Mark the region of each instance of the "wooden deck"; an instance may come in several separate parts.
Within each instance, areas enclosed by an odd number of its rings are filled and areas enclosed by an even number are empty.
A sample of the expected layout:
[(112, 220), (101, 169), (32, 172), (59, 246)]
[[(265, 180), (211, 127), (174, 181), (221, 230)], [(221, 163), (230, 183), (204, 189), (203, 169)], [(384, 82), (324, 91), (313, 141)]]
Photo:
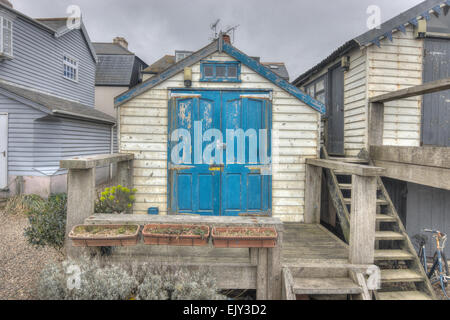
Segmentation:
[(330, 260), (337, 262), (348, 263), (348, 246), (342, 241), (320, 225), (306, 224), (284, 224), (285, 230), (284, 234), (282, 254), (283, 256), (283, 264), (305, 263), (318, 262), (324, 260)]
[[(284, 224), (285, 232), (284, 231), (282, 254), (283, 260), (283, 264), (290, 264), (320, 262), (324, 260), (340, 263), (348, 263), (348, 246), (320, 225), (296, 224)], [(119, 261), (127, 261), (132, 256), (142, 261), (157, 261), (172, 264), (177, 263), (202, 264), (206, 262), (210, 265), (220, 264), (247, 265), (251, 263), (248, 249), (222, 249), (214, 248), (211, 244), (207, 247), (178, 247), (156, 246), (148, 246), (141, 244), (136, 247), (129, 247), (117, 248), (113, 257)]]

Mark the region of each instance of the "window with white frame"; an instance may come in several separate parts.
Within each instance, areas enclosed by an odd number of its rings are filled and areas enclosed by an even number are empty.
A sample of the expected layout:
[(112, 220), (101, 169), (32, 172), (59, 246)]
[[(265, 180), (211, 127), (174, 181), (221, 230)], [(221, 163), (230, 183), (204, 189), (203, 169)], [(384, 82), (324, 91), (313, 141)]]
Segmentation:
[(9, 19), (4, 17), (0, 17), (0, 51), (1, 55), (9, 57), (13, 57), (13, 22)]
[(77, 60), (65, 55), (63, 60), (64, 72), (64, 78), (74, 81), (78, 81), (78, 75), (79, 65)]

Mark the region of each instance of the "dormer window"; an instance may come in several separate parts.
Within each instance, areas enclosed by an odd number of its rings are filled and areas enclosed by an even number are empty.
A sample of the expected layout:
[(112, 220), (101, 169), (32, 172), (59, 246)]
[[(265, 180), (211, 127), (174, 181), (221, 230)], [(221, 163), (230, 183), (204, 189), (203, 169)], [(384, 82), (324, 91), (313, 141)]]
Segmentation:
[(0, 17), (0, 55), (4, 58), (12, 58), (13, 56), (13, 23), (11, 20), (4, 17)]
[(78, 75), (79, 65), (77, 60), (65, 55), (63, 59), (64, 73), (64, 78), (77, 82), (78, 80)]
[(231, 62), (218, 62), (206, 61), (201, 63), (201, 77), (200, 81), (205, 82), (240, 82), (240, 78), (241, 66), (239, 62), (229, 61)]

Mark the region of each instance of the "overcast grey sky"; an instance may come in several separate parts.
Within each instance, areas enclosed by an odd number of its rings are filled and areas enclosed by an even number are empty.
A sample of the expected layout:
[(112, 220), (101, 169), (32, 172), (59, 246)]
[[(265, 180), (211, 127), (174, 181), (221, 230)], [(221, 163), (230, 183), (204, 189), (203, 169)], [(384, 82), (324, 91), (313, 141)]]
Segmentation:
[(384, 21), (421, 2), (421, 0), (222, 0), (81, 0), (12, 0), (14, 8), (34, 18), (66, 16), (66, 8), (72, 4), (79, 5), (82, 10), (84, 22), (93, 42), (110, 42), (116, 36), (123, 36), (129, 41), (131, 50), (149, 64), (165, 54), (173, 54), (175, 49), (188, 50), (197, 50), (208, 43), (211, 36), (210, 24), (218, 18), (222, 21), (222, 28), (238, 24), (234, 45), (249, 55), (258, 56), (265, 62), (283, 61), (287, 64), (292, 80), (321, 60), (343, 43), (366, 31), (367, 11), (368, 5), (377, 5), (381, 8), (382, 20)]

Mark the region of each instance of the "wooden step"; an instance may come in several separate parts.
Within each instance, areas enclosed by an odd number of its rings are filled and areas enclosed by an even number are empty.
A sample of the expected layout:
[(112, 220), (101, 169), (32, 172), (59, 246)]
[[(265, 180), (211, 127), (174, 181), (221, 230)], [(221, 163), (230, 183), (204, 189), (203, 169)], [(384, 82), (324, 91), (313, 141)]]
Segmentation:
[(314, 295), (344, 294), (358, 294), (362, 293), (362, 288), (355, 284), (351, 279), (347, 278), (294, 278), (294, 287), (293, 289), (295, 294)]
[[(389, 205), (389, 202), (385, 200), (381, 199), (377, 199), (377, 205)], [(350, 205), (352, 200), (351, 198), (344, 198), (344, 202), (345, 204)]]
[(400, 261), (413, 260), (415, 255), (407, 251), (401, 250), (375, 250), (375, 260), (378, 261)]
[[(339, 188), (342, 190), (352, 190), (352, 184), (348, 183), (349, 184), (345, 183), (341, 183), (343, 184), (339, 184)], [(379, 185), (377, 190), (380, 190), (380, 186)]]
[(377, 241), (378, 240), (403, 240), (405, 239), (405, 235), (401, 233), (397, 232), (389, 231), (376, 231), (375, 236)]
[(415, 271), (407, 269), (392, 269), (388, 270), (381, 270), (381, 275), (382, 283), (389, 283), (410, 282), (420, 282), (424, 280), (424, 277), (419, 273)]
[(377, 214), (376, 217), (377, 222), (397, 222), (397, 219), (393, 216), (385, 214)]
[(424, 293), (417, 291), (400, 291), (396, 292), (378, 292), (379, 301), (380, 300), (432, 300), (432, 298)]

